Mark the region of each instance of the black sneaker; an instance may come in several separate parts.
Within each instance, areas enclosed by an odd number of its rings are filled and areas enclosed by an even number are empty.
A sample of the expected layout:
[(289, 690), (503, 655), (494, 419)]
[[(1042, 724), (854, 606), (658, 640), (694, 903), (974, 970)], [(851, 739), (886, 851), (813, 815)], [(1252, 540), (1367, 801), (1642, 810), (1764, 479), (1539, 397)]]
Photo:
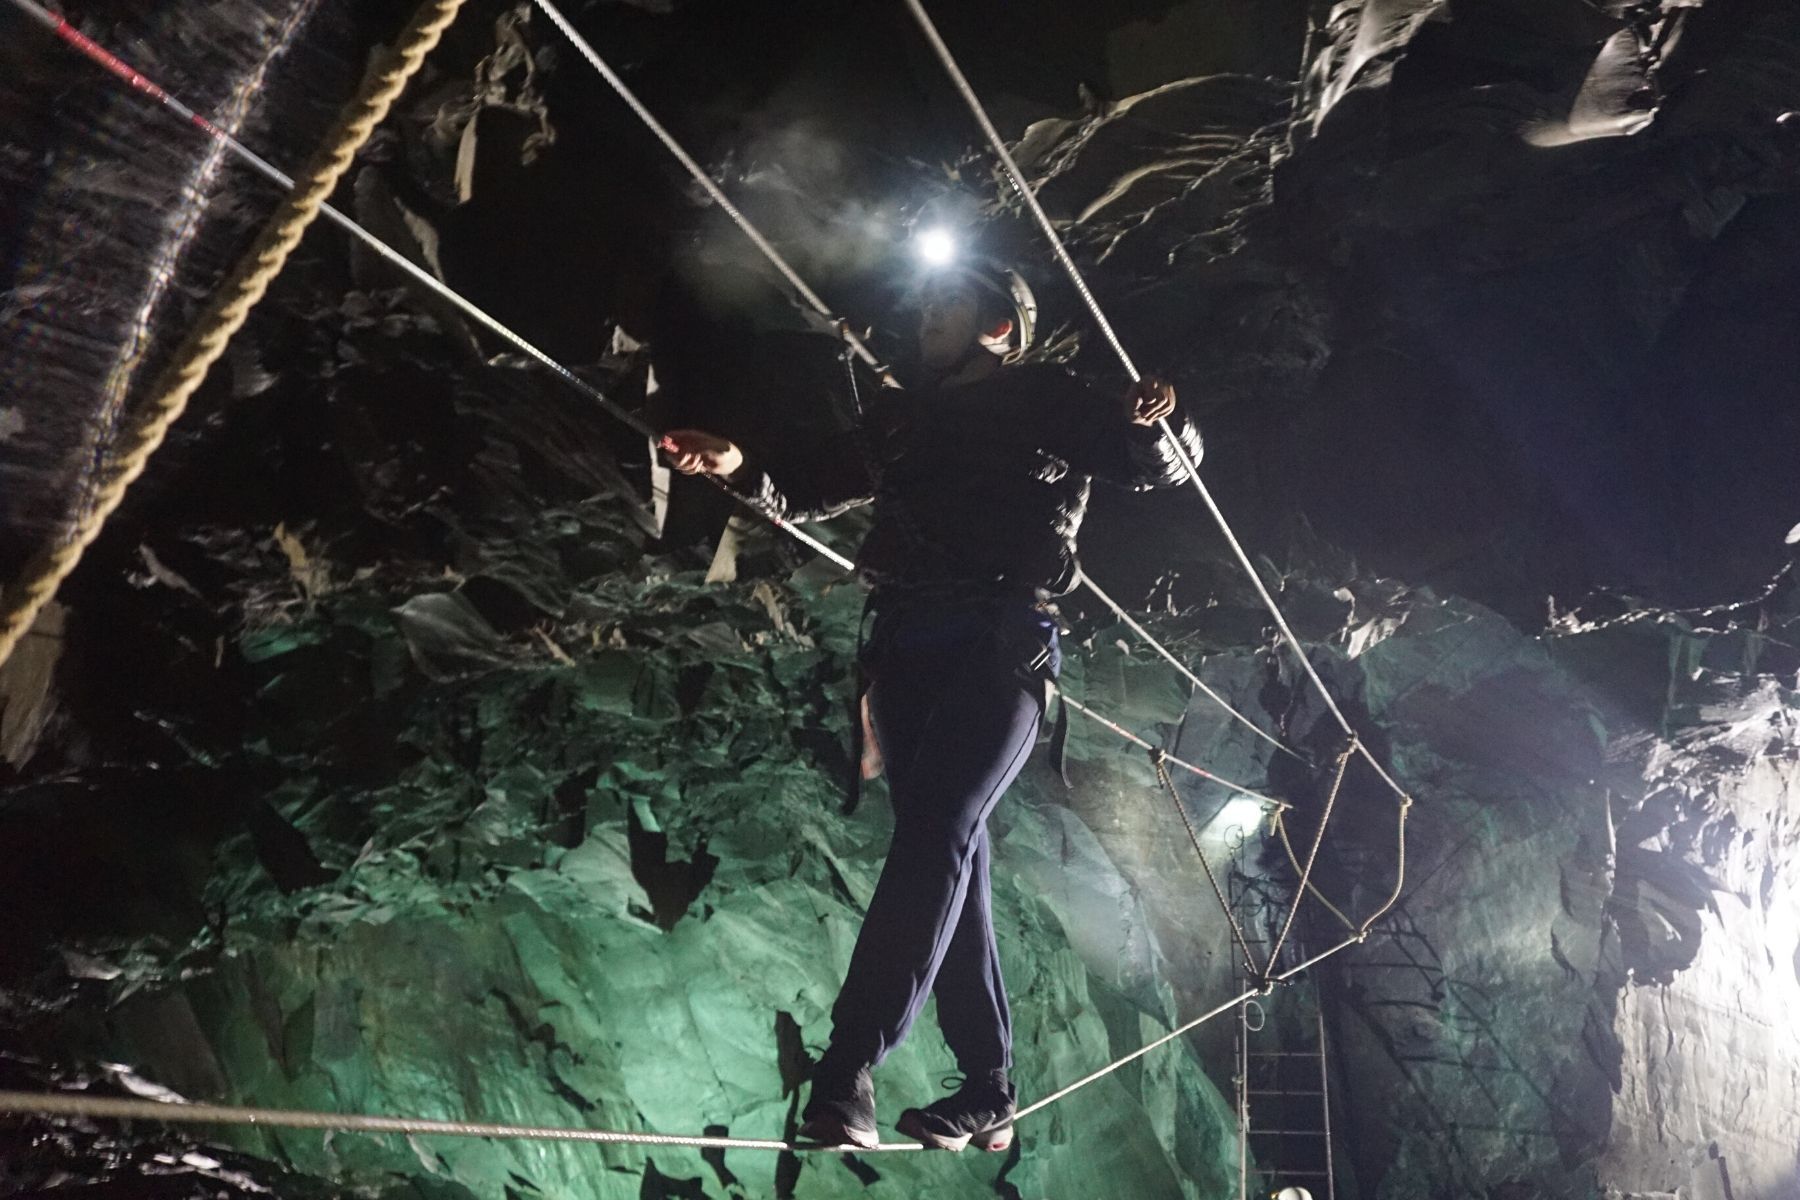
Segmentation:
[(869, 1068), (864, 1065), (847, 1070), (838, 1068), (823, 1059), (814, 1067), (809, 1098), (797, 1135), (800, 1140), (827, 1146), (853, 1146), (866, 1149), (879, 1144), (872, 1080)]
[(1009, 1150), (1013, 1139), (1012, 1122), (1016, 1107), (1016, 1093), (1004, 1069), (982, 1073), (964, 1080), (956, 1092), (922, 1109), (907, 1109), (896, 1124), (900, 1132), (921, 1142), (928, 1148), (960, 1151), (972, 1145), (979, 1149), (997, 1152)]

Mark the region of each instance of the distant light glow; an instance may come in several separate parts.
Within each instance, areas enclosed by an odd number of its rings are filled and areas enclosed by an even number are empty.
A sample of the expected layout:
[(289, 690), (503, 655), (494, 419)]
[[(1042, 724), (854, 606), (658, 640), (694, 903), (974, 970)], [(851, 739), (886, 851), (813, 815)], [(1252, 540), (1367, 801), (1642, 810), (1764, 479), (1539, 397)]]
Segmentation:
[(916, 252), (925, 264), (935, 267), (945, 266), (956, 260), (958, 249), (956, 239), (947, 229), (936, 227), (920, 231), (915, 240)]

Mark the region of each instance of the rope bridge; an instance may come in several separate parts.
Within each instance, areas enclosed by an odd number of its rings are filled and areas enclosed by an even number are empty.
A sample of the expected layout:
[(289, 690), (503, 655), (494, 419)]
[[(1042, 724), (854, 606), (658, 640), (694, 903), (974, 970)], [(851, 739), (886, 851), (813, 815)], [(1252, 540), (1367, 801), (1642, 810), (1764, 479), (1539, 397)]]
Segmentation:
[[(1304, 864), (1298, 860), (1282, 819), (1290, 805), (1185, 762), (1082, 703), (1063, 697), (1075, 710), (1149, 753), (1156, 778), (1175, 805), (1257, 985), (1095, 1071), (1021, 1108), (1014, 1119), (1025, 1119), (1368, 937), (1370, 930), (1397, 902), (1405, 882), (1405, 826), (1412, 799), (1374, 757), (1331, 695), (1166, 419), (1161, 430), (1305, 673), (1348, 739), (1334, 766), (1334, 779)], [(5, 1), (290, 193), (263, 237), (221, 288), (195, 333), (184, 343), (164, 385), (103, 480), (89, 512), (0, 599), (0, 664), (6, 658), (146, 465), (192, 394), (314, 219), (322, 216), (595, 403), (600, 409), (655, 442), (659, 433), (563, 365), (332, 206), (325, 199), (462, 7), (463, 0), (428, 0), (408, 26), (386, 68), (374, 74), (343, 117), (325, 153), (295, 180), (35, 0)], [(59, 1093), (0, 1092), (0, 1113), (259, 1126), (366, 1133), (804, 1152), (872, 1151), (779, 1140), (602, 1130), (271, 1109)], [(1256, 964), (1167, 770), (1172, 765), (1264, 804), (1299, 879), (1268, 963)], [(1322, 897), (1310, 880), (1320, 846), (1352, 756), (1367, 763), (1399, 799), (1396, 879), (1387, 901), (1358, 923)], [(646, 108), (550, 0), (533, 0), (813, 311), (836, 328), (852, 353), (885, 377), (886, 369)], [(1142, 377), (920, 0), (904, 1), (1132, 382)], [(1276, 959), (1309, 892), (1345, 925), (1348, 935), (1328, 949), (1276, 974)], [(1083, 573), (1079, 580), (1143, 641), (1235, 720), (1286, 755), (1301, 757), (1227, 702)], [(848, 571), (851, 561), (710, 475), (708, 480), (768, 521)], [(918, 1143), (882, 1143), (874, 1152), (923, 1150)]]

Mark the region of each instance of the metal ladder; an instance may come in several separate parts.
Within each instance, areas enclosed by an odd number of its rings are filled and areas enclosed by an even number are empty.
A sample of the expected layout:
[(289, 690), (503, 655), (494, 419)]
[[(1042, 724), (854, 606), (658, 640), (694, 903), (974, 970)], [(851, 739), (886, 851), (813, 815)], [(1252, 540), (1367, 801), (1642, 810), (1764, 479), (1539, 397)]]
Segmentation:
[[(1317, 988), (1305, 978), (1266, 997), (1247, 1001), (1237, 1006), (1235, 1083), (1239, 1142), (1239, 1200), (1250, 1200), (1253, 1175), (1259, 1183), (1258, 1194), (1276, 1194), (1282, 1188), (1305, 1188), (1315, 1200), (1335, 1200), (1335, 1168), (1332, 1142), (1328, 1048)], [(1228, 878), (1228, 895), (1253, 955), (1262, 960), (1272, 942), (1271, 924), (1285, 909), (1267, 880), (1248, 875), (1243, 868), (1243, 844), (1237, 844)], [(1242, 990), (1256, 983), (1233, 947), (1234, 983)], [(1281, 954), (1285, 966), (1303, 957), (1297, 936), (1290, 936)]]

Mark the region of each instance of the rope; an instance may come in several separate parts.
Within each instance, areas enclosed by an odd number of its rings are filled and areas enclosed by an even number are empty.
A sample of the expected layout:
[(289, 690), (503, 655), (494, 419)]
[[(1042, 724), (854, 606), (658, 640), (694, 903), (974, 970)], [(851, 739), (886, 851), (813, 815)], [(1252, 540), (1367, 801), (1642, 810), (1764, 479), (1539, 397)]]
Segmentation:
[(1094, 710), (1060, 692), (1062, 702), (1127, 741), (1145, 750), (1163, 754), (1165, 761), (1197, 776), (1267, 805), (1277, 812), (1292, 806), (1285, 802), (1247, 788), (1162, 751), (1159, 747)]
[[(970, 84), (920, 0), (904, 0), (908, 8), (985, 135), (1010, 180), (1045, 235), (1054, 254), (1134, 384), (1143, 378), (1112, 326)], [(1356, 732), (1324, 684), (1201, 477), (1196, 464), (1164, 418), (1158, 425), (1180, 460), (1186, 474), (1206, 506), (1300, 664), (1345, 735), (1355, 738)], [(1357, 750), (1398, 797), (1406, 798), (1405, 792), (1360, 741)]]
[[(296, 181), (142, 73), (33, 0), (6, 0), (85, 56), (206, 135), (269, 180), (292, 193), (269, 228), (222, 288), (198, 329), (183, 344), (147, 419), (124, 446), (115, 469), (100, 481), (64, 541), (33, 560), (22, 579), (0, 595), (0, 663), (4, 663), (43, 606), (72, 571), (158, 447), (211, 366), (277, 274), (312, 219), (322, 216), (364, 244), (387, 262), (544, 367), (618, 421), (655, 441), (660, 435), (645, 422), (326, 201), (354, 157), (459, 10), (463, 0), (435, 0), (423, 7), (402, 36), (402, 46), (383, 72), (371, 79), (340, 121), (333, 150)], [(844, 570), (854, 570), (852, 561), (713, 476), (706, 481)]]
[(1301, 870), (1293, 898), (1280, 931), (1270, 951), (1269, 961), (1271, 968), (1279, 959), (1279, 954), (1289, 934), (1301, 903), (1310, 885), (1310, 880), (1322, 842), (1345, 777), (1349, 761), (1356, 748), (1356, 740), (1354, 736), (1337, 758), (1335, 777), (1329, 790), (1305, 865)]
[[(1286, 829), (1283, 813), (1277, 812), (1272, 817), (1272, 822), (1289, 861), (1297, 876), (1301, 874), (1302, 868)], [(1305, 886), (1305, 890), (1311, 893), (1317, 901), (1336, 917), (1348, 929), (1354, 931), (1358, 925), (1320, 891), (1317, 886), (1308, 881)]]
[(1258, 726), (1202, 680), (1154, 637), (1082, 570), (1078, 568), (1078, 581), (1085, 586), (1113, 612), (1115, 616), (1202, 692), (1238, 722), (1279, 751), (1298, 760), (1302, 757)]
[(628, 86), (550, 0), (534, 0), (537, 6), (620, 97), (813, 310), (821, 318), (835, 327), (859, 358), (885, 378), (889, 378), (886, 368), (866, 345), (824, 301), (735, 205), (711, 177), (654, 116)]
[(1246, 936), (1207, 858), (1196, 830), (1165, 765), (1166, 753), (1159, 748), (1150, 750), (1150, 759), (1159, 783), (1170, 799), (1188, 835), (1204, 873), (1225, 916), (1248, 973), (1252, 976), (1260, 978), (1266, 975), (1266, 970), (1257, 966)]
[[(386, 66), (370, 78), (340, 119), (322, 155), (306, 170), (265, 231), (216, 294), (199, 325), (178, 348), (173, 366), (163, 376), (143, 420), (127, 433), (112, 462), (62, 540), (27, 566), (25, 577), (0, 597), (0, 664), (6, 660), (42, 608), (72, 572), (159, 446), (231, 339), (266, 292), (360, 150), (456, 16), (465, 0), (427, 0), (406, 28)], [(10, 1), (140, 90), (169, 106), (172, 97), (32, 0)]]
[[(589, 1130), (185, 1104), (52, 1093), (41, 1094), (0, 1091), (0, 1113), (255, 1125), (371, 1133), (390, 1133), (677, 1146), (701, 1148), (770, 1150), (796, 1152), (898, 1152), (924, 1149), (917, 1143), (885, 1143), (872, 1148), (821, 1146), (790, 1141)], [(1406, 823), (1413, 801), (1406, 797), (1399, 807), (1397, 865), (1394, 887), (1385, 903), (1348, 936), (1327, 949), (1266, 980), (1261, 988), (1248, 989), (1158, 1038), (1018, 1110), (1015, 1122), (1037, 1113), (1255, 997), (1276, 984), (1286, 982), (1344, 950), (1365, 941), (1372, 926), (1396, 904), (1404, 888), (1406, 869)]]
[[(397, 1134), (669, 1146), (708, 1149), (739, 1149), (809, 1153), (856, 1153), (917, 1151), (925, 1148), (917, 1143), (883, 1143), (873, 1147), (835, 1147), (779, 1140), (643, 1133), (362, 1115), (137, 1100), (64, 1093), (33, 1093), (0, 1090), (0, 1114), (89, 1117), (309, 1129), (376, 1134)], [(1031, 1116), (1071, 1094), (1111, 1074), (1259, 994), (1253, 988), (1187, 1022), (1167, 1034), (1024, 1107), (1015, 1114), (1015, 1121)], [(1276, 977), (1272, 982), (1283, 982), (1363, 939), (1353, 936)]]
[(163, 1122), (240, 1125), (373, 1134), (393, 1134), (686, 1147), (705, 1149), (743, 1149), (794, 1152), (887, 1152), (923, 1150), (919, 1143), (884, 1143), (874, 1147), (834, 1146), (779, 1140), (611, 1131), (353, 1114), (344, 1114), (90, 1096), (78, 1094), (0, 1091), (0, 1113), (152, 1120)]
[[(1020, 1120), (1117, 1071), (1121, 1068), (1266, 991), (1266, 985), (1262, 988), (1246, 989), (1230, 1000), (1211, 1009), (1142, 1047), (1104, 1066), (1019, 1110), (1013, 1119)], [(1268, 985), (1286, 982), (1321, 962), (1364, 940), (1365, 934), (1348, 937), (1326, 950), (1269, 979)]]
[(1054, 228), (965, 75), (919, 0), (904, 1), (995, 152), (1022, 199), (1048, 237), (1054, 255), (1067, 274), (1133, 383), (1140, 382), (1141, 375)]

